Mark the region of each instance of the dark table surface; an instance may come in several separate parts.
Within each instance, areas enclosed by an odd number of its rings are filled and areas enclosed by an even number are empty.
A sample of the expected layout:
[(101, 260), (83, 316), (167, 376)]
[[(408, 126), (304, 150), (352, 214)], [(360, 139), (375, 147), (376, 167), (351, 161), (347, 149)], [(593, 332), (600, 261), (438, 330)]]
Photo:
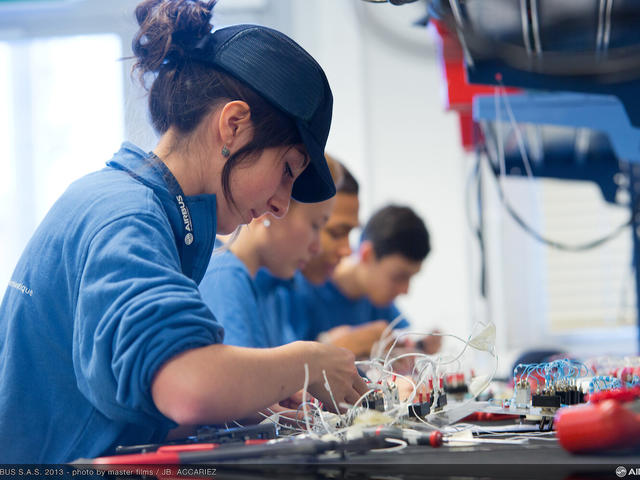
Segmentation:
[[(480, 478), (487, 479), (557, 479), (569, 480), (594, 479), (640, 478), (640, 450), (586, 455), (575, 455), (563, 450), (556, 441), (532, 439), (526, 444), (520, 445), (491, 443), (466, 446), (432, 448), (427, 446), (411, 446), (398, 450), (313, 456), (277, 457), (217, 465), (220, 478), (297, 478), (303, 479), (338, 478), (358, 479), (362, 478), (397, 479), (431, 478), (466, 479)], [(615, 473), (618, 467), (624, 467), (625, 475), (621, 477)]]

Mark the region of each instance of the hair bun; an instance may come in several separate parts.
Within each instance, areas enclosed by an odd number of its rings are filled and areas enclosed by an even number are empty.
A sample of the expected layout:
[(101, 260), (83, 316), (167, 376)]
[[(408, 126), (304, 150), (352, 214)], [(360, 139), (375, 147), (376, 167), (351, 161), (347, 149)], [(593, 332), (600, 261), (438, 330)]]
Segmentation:
[(212, 27), (211, 22), (213, 7), (218, 0), (210, 1), (206, 3), (196, 0), (185, 0), (183, 9), (178, 11), (176, 15), (173, 34), (172, 38), (174, 43), (184, 49), (191, 49), (205, 36), (210, 33)]
[(137, 59), (134, 69), (140, 70), (142, 74), (151, 71), (156, 72), (168, 57), (174, 60), (184, 58), (186, 51), (191, 49), (206, 35), (212, 30), (211, 20), (213, 8), (217, 0), (202, 1), (198, 0), (145, 0), (136, 7), (135, 14), (140, 28), (132, 42), (132, 49)]

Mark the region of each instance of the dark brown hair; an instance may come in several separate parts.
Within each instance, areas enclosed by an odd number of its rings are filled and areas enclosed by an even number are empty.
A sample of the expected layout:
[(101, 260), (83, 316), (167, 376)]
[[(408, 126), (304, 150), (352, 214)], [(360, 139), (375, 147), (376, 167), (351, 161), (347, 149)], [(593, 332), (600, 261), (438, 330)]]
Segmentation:
[(342, 162), (341, 164), (343, 172), (343, 179), (341, 183), (337, 188), (337, 192), (354, 195), (359, 195), (359, 185), (356, 179), (345, 165)]
[(378, 260), (388, 255), (399, 254), (412, 261), (423, 261), (431, 250), (430, 237), (427, 229), (422, 219), (410, 208), (405, 206), (390, 205), (380, 209), (372, 215), (363, 229), (361, 236), (361, 241), (370, 240)]
[[(181, 134), (188, 134), (194, 131), (206, 115), (218, 106), (233, 100), (245, 101), (249, 105), (253, 127), (253, 138), (249, 143), (234, 153), (226, 162), (222, 172), (222, 184), (225, 198), (235, 205), (230, 190), (230, 175), (233, 169), (243, 163), (249, 163), (257, 159), (260, 152), (266, 148), (301, 144), (302, 140), (295, 124), (291, 118), (269, 103), (249, 86), (208, 63), (190, 58), (189, 53), (202, 38), (210, 33), (212, 12), (217, 0), (145, 0), (136, 7), (135, 14), (140, 28), (132, 42), (132, 49), (137, 60), (132, 70), (139, 73), (141, 84), (149, 90), (149, 108), (153, 126), (161, 135), (174, 126)], [(151, 76), (153, 82), (148, 86), (147, 81)]]
[(338, 192), (343, 181), (344, 175), (344, 169), (341, 163), (333, 157), (326, 153), (325, 154), (325, 158), (332, 178)]

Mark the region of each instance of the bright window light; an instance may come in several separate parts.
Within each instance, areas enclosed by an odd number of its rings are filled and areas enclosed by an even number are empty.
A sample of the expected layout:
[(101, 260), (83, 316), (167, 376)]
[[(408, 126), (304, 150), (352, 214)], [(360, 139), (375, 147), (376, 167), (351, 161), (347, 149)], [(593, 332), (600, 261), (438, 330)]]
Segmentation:
[(32, 75), (33, 154), (36, 185), (36, 213), (39, 221), (72, 181), (87, 173), (101, 168), (118, 148), (124, 136), (123, 113), (122, 70), (120, 40), (116, 35), (90, 35), (33, 41), (30, 63)]
[(92, 171), (102, 168), (118, 148), (124, 137), (124, 113), (122, 49), (119, 37), (111, 34), (39, 38), (25, 41), (0, 42), (0, 237), (3, 247), (0, 257), (0, 283), (5, 284), (29, 238), (48, 210), (71, 182)]
[(11, 162), (13, 133), (10, 129), (11, 124), (10, 119), (13, 115), (10, 101), (11, 83), (9, 75), (9, 48), (8, 44), (0, 42), (0, 171), (3, 173), (0, 176), (0, 202), (6, 205), (7, 196), (15, 173)]

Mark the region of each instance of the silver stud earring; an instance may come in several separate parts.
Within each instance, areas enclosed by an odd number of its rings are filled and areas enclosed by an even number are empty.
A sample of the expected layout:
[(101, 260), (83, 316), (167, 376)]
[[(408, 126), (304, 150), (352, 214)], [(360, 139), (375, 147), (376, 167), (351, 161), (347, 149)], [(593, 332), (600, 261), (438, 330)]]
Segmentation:
[(263, 226), (267, 228), (270, 227), (271, 223), (269, 219), (265, 219), (263, 222)]
[(221, 152), (223, 157), (228, 158), (230, 155), (230, 151), (226, 145), (225, 144), (222, 148)]

